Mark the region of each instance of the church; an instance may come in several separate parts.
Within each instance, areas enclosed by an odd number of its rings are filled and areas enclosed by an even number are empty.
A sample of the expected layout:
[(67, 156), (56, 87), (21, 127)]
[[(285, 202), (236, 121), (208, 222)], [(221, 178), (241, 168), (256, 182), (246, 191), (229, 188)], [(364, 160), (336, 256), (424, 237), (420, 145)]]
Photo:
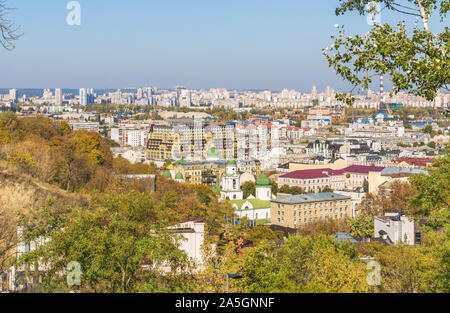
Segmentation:
[[(255, 196), (251, 195), (245, 200), (241, 188), (241, 173), (238, 171), (235, 160), (229, 160), (227, 163), (226, 170), (222, 177), (221, 200), (229, 199), (234, 209), (236, 215), (241, 219), (245, 217), (250, 221), (262, 224), (270, 223), (270, 208), (271, 200), (275, 198), (272, 194), (272, 182), (262, 170), (261, 175), (255, 179)], [(242, 175), (248, 175), (248, 173)]]

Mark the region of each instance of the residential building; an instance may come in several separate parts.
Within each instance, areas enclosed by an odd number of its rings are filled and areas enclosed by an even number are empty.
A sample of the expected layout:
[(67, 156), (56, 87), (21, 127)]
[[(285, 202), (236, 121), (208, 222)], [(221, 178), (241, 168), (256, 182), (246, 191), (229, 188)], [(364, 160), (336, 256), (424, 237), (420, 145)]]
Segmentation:
[(311, 222), (332, 219), (343, 219), (351, 217), (351, 199), (350, 197), (330, 192), (324, 193), (304, 194), (278, 198), (271, 201), (271, 210), (270, 214), (271, 224), (293, 228), (299, 228)]
[(414, 221), (408, 219), (405, 215), (401, 215), (397, 213), (386, 213), (385, 216), (374, 216), (374, 238), (380, 238), (389, 244), (404, 243), (410, 245), (419, 244), (421, 241), (421, 233), (415, 231)]

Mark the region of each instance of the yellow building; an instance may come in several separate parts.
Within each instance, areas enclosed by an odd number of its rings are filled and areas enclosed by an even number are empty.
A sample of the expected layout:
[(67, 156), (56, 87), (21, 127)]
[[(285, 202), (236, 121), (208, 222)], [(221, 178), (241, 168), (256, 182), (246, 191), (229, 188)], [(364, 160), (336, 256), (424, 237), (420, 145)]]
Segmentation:
[[(168, 168), (170, 171), (173, 178), (178, 176), (177, 180), (188, 183), (195, 184), (201, 184), (218, 188), (220, 187), (221, 179), (226, 169), (226, 160), (207, 161), (195, 162), (189, 162), (182, 159)], [(255, 176), (260, 172), (260, 162), (256, 160), (241, 160), (236, 162), (238, 171), (241, 173), (250, 173)]]
[(237, 159), (237, 136), (233, 127), (226, 127), (222, 125), (211, 125), (205, 124), (200, 127), (181, 125), (176, 126), (160, 125), (151, 125), (148, 137), (146, 156), (148, 160), (161, 161), (178, 159), (183, 156), (191, 158), (198, 161), (204, 160), (208, 158), (208, 150), (212, 147), (223, 147), (216, 150), (220, 151), (219, 159)]
[(330, 219), (343, 219), (351, 216), (352, 212), (351, 205), (351, 197), (329, 192), (327, 193), (321, 193), (294, 195), (294, 196), (278, 198), (271, 201), (271, 210), (270, 215), (272, 224), (292, 228), (299, 228), (311, 222), (320, 221), (324, 221)]

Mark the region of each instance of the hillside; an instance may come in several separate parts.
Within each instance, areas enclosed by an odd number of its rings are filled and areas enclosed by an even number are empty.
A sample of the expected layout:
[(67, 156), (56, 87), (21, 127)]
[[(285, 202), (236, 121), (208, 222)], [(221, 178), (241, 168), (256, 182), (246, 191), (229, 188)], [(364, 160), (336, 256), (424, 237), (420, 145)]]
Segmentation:
[(87, 197), (77, 194), (67, 192), (52, 185), (41, 182), (27, 175), (22, 174), (16, 170), (12, 169), (0, 164), (0, 211), (19, 212), (25, 209), (35, 209), (44, 206), (50, 198), (54, 199), (56, 204), (75, 207), (87, 205), (88, 201)]

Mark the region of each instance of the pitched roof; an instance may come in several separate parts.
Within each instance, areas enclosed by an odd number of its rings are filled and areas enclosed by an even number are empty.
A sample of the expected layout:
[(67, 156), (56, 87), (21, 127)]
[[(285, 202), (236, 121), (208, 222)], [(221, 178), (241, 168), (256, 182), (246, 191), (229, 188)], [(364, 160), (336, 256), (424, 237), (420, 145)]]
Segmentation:
[(232, 203), (230, 204), (236, 204), (239, 210), (241, 210), (243, 205), (248, 201), (248, 202), (252, 204), (253, 208), (253, 209), (257, 209), (270, 208), (270, 201), (266, 200), (262, 200), (254, 198), (254, 199), (233, 200), (229, 201)]
[(308, 179), (321, 178), (327, 177), (335, 175), (341, 175), (345, 172), (342, 170), (333, 170), (329, 168), (322, 168), (324, 169), (319, 169), (299, 170), (295, 171), (279, 176), (282, 178), (304, 179)]
[(357, 165), (353, 165), (344, 169), (344, 172), (351, 173), (356, 173), (367, 174), (370, 172), (380, 172), (385, 168), (383, 167), (369, 166)]

